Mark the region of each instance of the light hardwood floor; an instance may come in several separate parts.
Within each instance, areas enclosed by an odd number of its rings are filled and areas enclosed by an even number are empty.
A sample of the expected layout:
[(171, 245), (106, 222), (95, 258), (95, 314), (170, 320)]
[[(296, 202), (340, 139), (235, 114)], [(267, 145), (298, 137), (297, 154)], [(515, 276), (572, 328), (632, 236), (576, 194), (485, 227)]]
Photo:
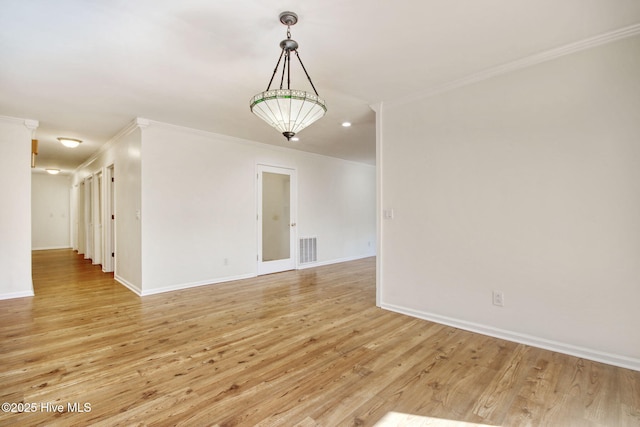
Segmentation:
[[(0, 425), (81, 425), (104, 426), (124, 425), (313, 426), (385, 425), (602, 426), (640, 426), (640, 373), (475, 334), (375, 308), (375, 262), (374, 258), (139, 298), (71, 250), (34, 251), (33, 266), (35, 297), (0, 301), (0, 400), (33, 409), (37, 412), (0, 412)], [(87, 402), (91, 411), (69, 412), (68, 404), (78, 404), (82, 410)]]

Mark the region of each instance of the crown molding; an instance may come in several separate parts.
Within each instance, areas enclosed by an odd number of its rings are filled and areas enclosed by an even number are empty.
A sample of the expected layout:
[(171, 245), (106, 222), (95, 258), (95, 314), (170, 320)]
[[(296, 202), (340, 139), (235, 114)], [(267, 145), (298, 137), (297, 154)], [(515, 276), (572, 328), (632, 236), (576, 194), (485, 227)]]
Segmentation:
[(381, 101), (376, 102), (371, 104), (369, 104), (369, 106), (376, 114), (380, 114), (382, 111), (383, 102)]
[(73, 174), (88, 166), (96, 160), (100, 155), (114, 146), (124, 137), (128, 135), (137, 129), (144, 129), (149, 126), (150, 120), (142, 118), (136, 118), (129, 122), (125, 127), (112, 137), (104, 144), (88, 159), (76, 168), (72, 173)]
[(125, 136), (126, 136), (137, 129), (144, 129), (149, 126), (151, 120), (143, 118), (135, 118), (130, 122), (122, 129), (115, 135), (107, 141), (106, 145), (113, 142), (118, 140)]
[(36, 120), (26, 119), (23, 121), (25, 127), (30, 130), (33, 131), (38, 128), (39, 124), (39, 121)]
[(149, 119), (141, 118), (137, 118), (135, 119), (134, 119), (133, 123), (135, 126), (136, 127), (142, 129), (147, 128), (150, 124), (151, 121)]
[(22, 124), (28, 129), (33, 131), (34, 130), (39, 126), (39, 121), (37, 120), (20, 118), (14, 117), (4, 116), (0, 116), (0, 121), (6, 122), (9, 123)]
[(439, 85), (410, 95), (385, 102), (385, 106), (390, 107), (399, 106), (411, 102), (427, 98), (465, 86), (511, 72), (529, 67), (561, 57), (640, 34), (640, 24), (632, 25), (552, 49), (517, 60), (481, 71), (460, 79)]

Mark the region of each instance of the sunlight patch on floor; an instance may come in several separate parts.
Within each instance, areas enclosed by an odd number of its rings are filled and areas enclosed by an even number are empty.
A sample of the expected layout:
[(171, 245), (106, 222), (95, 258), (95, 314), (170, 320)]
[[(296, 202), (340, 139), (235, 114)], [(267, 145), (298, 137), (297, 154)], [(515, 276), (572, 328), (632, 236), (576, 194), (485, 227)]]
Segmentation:
[(444, 419), (394, 412), (389, 412), (375, 424), (375, 427), (420, 427), (425, 426), (448, 427), (496, 427), (490, 425), (473, 423)]

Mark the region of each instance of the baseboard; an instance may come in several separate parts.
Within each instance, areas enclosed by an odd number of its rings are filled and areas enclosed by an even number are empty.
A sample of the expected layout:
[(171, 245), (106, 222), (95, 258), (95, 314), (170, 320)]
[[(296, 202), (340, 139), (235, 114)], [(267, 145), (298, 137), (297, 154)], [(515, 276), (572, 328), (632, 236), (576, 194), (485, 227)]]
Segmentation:
[(126, 280), (119, 276), (114, 274), (114, 279), (121, 284), (139, 296), (142, 296), (140, 289)]
[(18, 298), (31, 297), (35, 296), (33, 290), (29, 291), (25, 291), (9, 293), (4, 294), (0, 294), (0, 300), (4, 300)]
[(145, 296), (187, 289), (202, 286), (210, 285), (227, 282), (251, 278), (257, 277), (255, 273), (250, 273), (252, 274), (247, 274), (235, 276), (229, 276), (221, 278), (211, 279), (202, 281), (180, 284), (173, 285), (165, 287), (152, 289), (148, 290), (144, 290), (138, 295)]
[(624, 356), (602, 352), (600, 351), (549, 340), (543, 338), (501, 329), (431, 313), (424, 312), (390, 304), (381, 303), (381, 308), (391, 311), (449, 326), (493, 337), (536, 347), (577, 357), (633, 370), (640, 371), (640, 359), (631, 358)]
[(356, 256), (343, 258), (335, 259), (324, 261), (308, 263), (298, 265), (297, 269), (299, 270), (317, 267), (334, 264), (346, 262), (353, 261), (366, 258), (375, 257), (375, 253), (370, 254), (360, 255)]

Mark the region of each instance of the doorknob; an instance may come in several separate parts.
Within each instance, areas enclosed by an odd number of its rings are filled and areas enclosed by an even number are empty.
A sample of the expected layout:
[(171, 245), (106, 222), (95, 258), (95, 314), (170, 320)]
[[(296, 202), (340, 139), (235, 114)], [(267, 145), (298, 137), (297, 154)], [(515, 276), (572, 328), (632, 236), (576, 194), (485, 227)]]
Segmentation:
[(290, 225), (291, 227), (295, 227), (296, 225), (296, 223), (291, 223)]

